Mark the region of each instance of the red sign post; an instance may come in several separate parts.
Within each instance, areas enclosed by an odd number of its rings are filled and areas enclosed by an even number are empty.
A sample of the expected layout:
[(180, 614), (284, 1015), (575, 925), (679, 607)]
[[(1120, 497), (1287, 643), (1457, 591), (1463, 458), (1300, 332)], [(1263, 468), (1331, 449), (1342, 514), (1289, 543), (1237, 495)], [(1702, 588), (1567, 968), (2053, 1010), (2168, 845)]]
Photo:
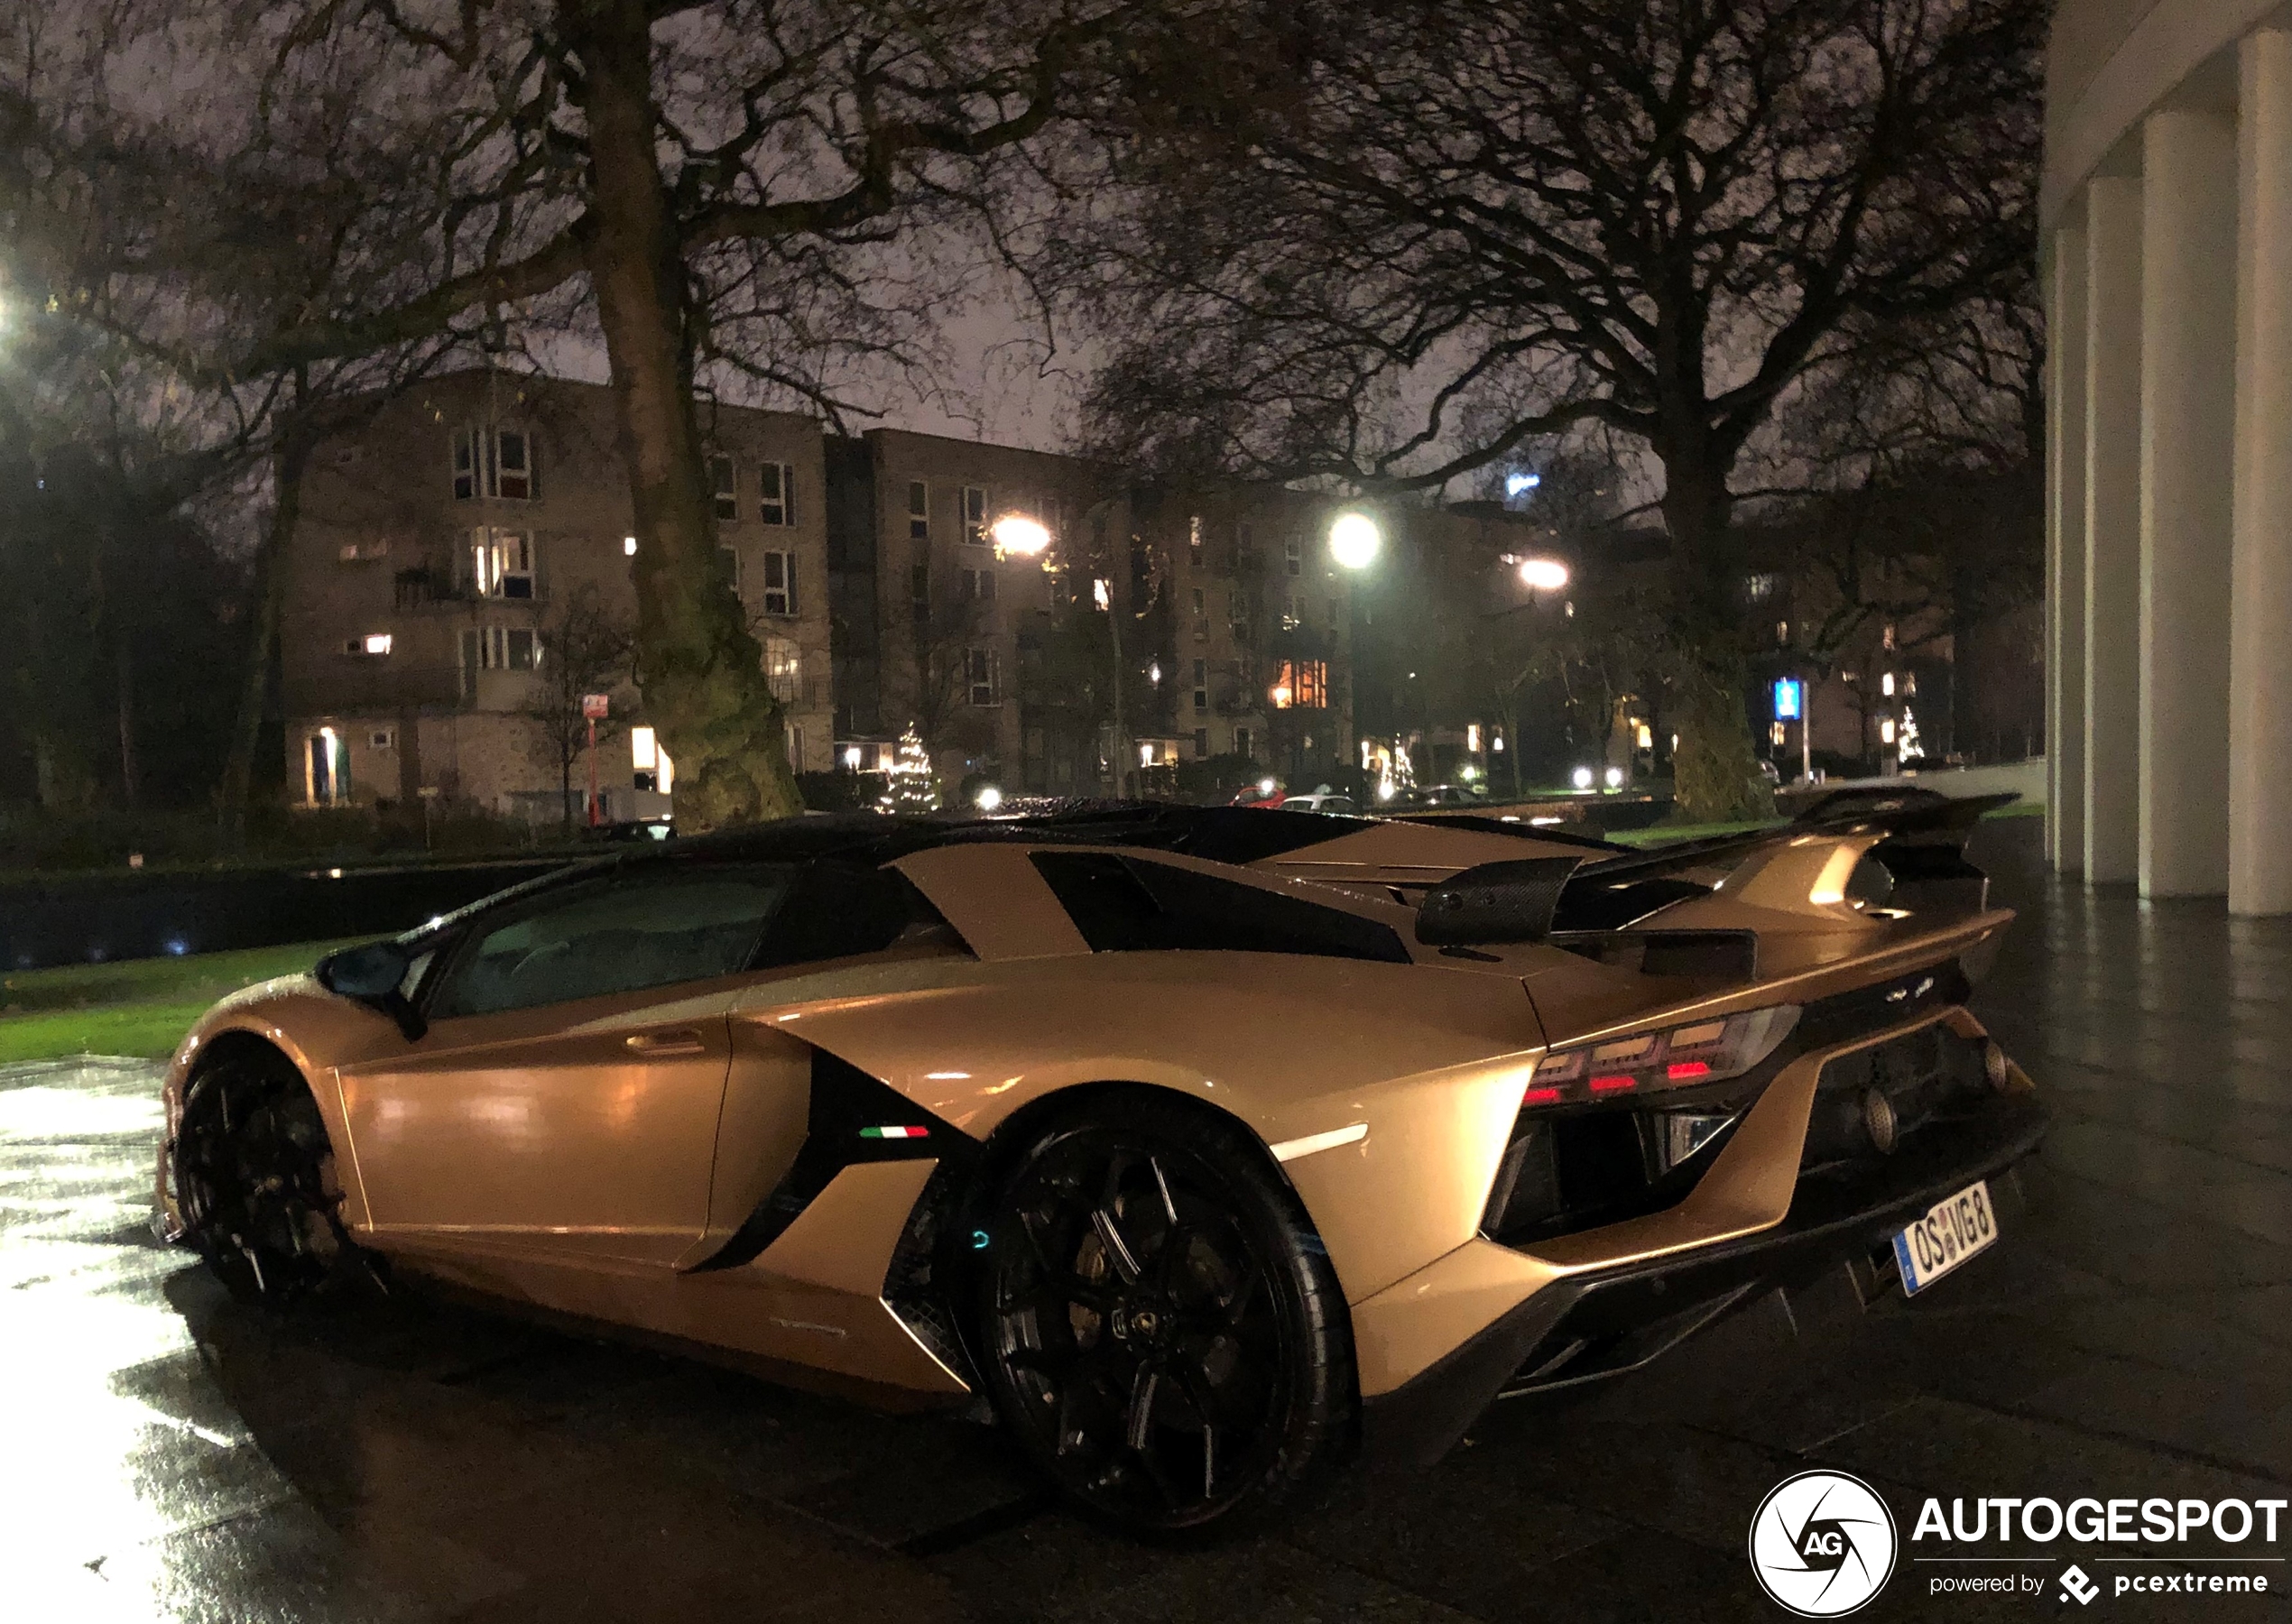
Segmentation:
[(591, 694), (582, 697), (582, 712), (587, 723), (587, 744), (589, 763), (588, 826), (595, 828), (600, 821), (598, 799), (598, 764), (596, 753), (596, 724), (609, 715), (609, 695)]

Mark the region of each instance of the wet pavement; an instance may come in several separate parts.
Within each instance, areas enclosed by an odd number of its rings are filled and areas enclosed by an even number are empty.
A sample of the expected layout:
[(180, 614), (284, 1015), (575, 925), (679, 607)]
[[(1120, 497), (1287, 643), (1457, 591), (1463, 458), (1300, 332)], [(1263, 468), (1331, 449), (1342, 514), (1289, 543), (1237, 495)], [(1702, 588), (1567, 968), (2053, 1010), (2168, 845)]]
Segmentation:
[[(241, 1307), (147, 1231), (154, 1067), (96, 1060), (0, 1069), (0, 1617), (11, 1620), (971, 1619), (1593, 1620), (1775, 1619), (1742, 1555), (1750, 1515), (1769, 1489), (1798, 1470), (1833, 1464), (1868, 1478), (1905, 1519), (1926, 1495), (2284, 1497), (2292, 1461), (2292, 920), (2230, 922), (2216, 902), (2160, 905), (2055, 884), (2037, 868), (2034, 819), (1986, 826), (1975, 854), (2025, 918), (1976, 1008), (2043, 1085), (2058, 1115), (2047, 1149), (2000, 1202), (2004, 1243), (1917, 1301), (1860, 1311), (1846, 1280), (1745, 1314), (1656, 1365), (1559, 1409), (1499, 1407), (1432, 1472), (1345, 1482), (1331, 1504), (1250, 1543), (1158, 1549), (1115, 1539), (1045, 1501), (992, 1430), (949, 1416), (889, 1418), (702, 1366), (434, 1302), (349, 1305), (286, 1319)], [(2056, 1595), (1936, 1599), (1910, 1550), (1865, 1618), (2054, 1618)], [(2095, 1618), (2282, 1618), (2292, 1575), (2278, 1564), (2270, 1598), (2103, 1598)]]

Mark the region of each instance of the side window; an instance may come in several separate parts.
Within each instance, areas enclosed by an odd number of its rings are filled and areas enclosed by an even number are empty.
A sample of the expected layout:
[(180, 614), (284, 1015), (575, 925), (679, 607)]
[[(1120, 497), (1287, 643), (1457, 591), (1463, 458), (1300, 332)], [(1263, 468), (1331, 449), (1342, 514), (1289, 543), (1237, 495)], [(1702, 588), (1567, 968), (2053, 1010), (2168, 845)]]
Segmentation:
[(809, 864), (796, 876), (790, 896), (773, 919), (755, 959), (756, 968), (782, 967), (880, 952), (892, 946), (930, 946), (968, 953), (960, 937), (907, 878), (892, 869), (872, 869), (855, 863), (824, 861)]
[(768, 924), (788, 896), (794, 870), (758, 865), (618, 876), (576, 886), (566, 892), (543, 896), (509, 918), (478, 926), (478, 934), (454, 955), (429, 1013), (439, 1019), (525, 1009), (726, 975), (747, 968)]

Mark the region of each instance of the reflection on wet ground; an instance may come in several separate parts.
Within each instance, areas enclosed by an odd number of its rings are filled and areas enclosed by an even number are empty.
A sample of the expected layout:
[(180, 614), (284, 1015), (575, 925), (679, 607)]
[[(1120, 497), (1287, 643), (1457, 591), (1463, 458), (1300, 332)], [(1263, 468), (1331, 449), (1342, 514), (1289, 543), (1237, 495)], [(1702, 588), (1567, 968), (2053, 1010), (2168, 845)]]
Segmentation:
[[(1266, 1538), (1205, 1549), (1151, 1549), (1119, 1541), (1043, 1502), (991, 1431), (950, 1417), (886, 1418), (699, 1366), (431, 1302), (352, 1305), (287, 1320), (238, 1307), (148, 1232), (152, 1067), (95, 1059), (0, 1071), (0, 1610), (8, 1619), (1773, 1619), (1741, 1555), (1751, 1509), (1790, 1472), (1833, 1463), (1870, 1478), (1901, 1515), (1927, 1494), (2282, 1497), (2292, 1476), (2292, 921), (2229, 922), (2216, 903), (2157, 905), (2056, 885), (2036, 871), (2033, 822), (1985, 828), (1983, 855), (2025, 920), (1977, 1008), (2046, 1087), (2059, 1116), (2046, 1153), (2001, 1204), (2006, 1244), (1916, 1302), (1859, 1313), (1845, 1282), (1744, 1315), (1670, 1359), (1561, 1409), (1499, 1408), (1434, 1472), (1348, 1483), (1331, 1504)], [(1935, 1601), (1908, 1562), (1866, 1617), (1989, 1619), (2054, 1613), (2053, 1596)], [(2276, 1599), (2156, 1606), (2110, 1597), (2110, 1617), (2283, 1617)]]

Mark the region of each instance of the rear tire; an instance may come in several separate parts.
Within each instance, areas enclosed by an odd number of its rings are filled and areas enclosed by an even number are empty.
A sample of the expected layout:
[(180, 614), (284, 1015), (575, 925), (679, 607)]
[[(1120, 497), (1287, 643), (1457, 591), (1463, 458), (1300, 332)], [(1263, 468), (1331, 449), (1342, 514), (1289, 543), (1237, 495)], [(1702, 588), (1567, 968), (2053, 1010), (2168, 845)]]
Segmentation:
[(1135, 1092), (1104, 1097), (1036, 1132), (989, 1199), (984, 1258), (974, 1275), (975, 1342), (989, 1396), (1024, 1449), (1066, 1496), (1134, 1533), (1233, 1532), (1260, 1525), (1318, 1488), (1351, 1447), (1358, 1401), (1348, 1315), (1319, 1238), (1258, 1144), (1235, 1123), (1182, 1100)]
[(233, 1296), (244, 1301), (287, 1304), (306, 1296), (365, 1254), (353, 1244), (338, 1216), (343, 1195), (325, 1122), (301, 1075), (282, 1055), (247, 1052), (224, 1057), (197, 1072), (187, 1086), (171, 1171), (185, 1233)]

